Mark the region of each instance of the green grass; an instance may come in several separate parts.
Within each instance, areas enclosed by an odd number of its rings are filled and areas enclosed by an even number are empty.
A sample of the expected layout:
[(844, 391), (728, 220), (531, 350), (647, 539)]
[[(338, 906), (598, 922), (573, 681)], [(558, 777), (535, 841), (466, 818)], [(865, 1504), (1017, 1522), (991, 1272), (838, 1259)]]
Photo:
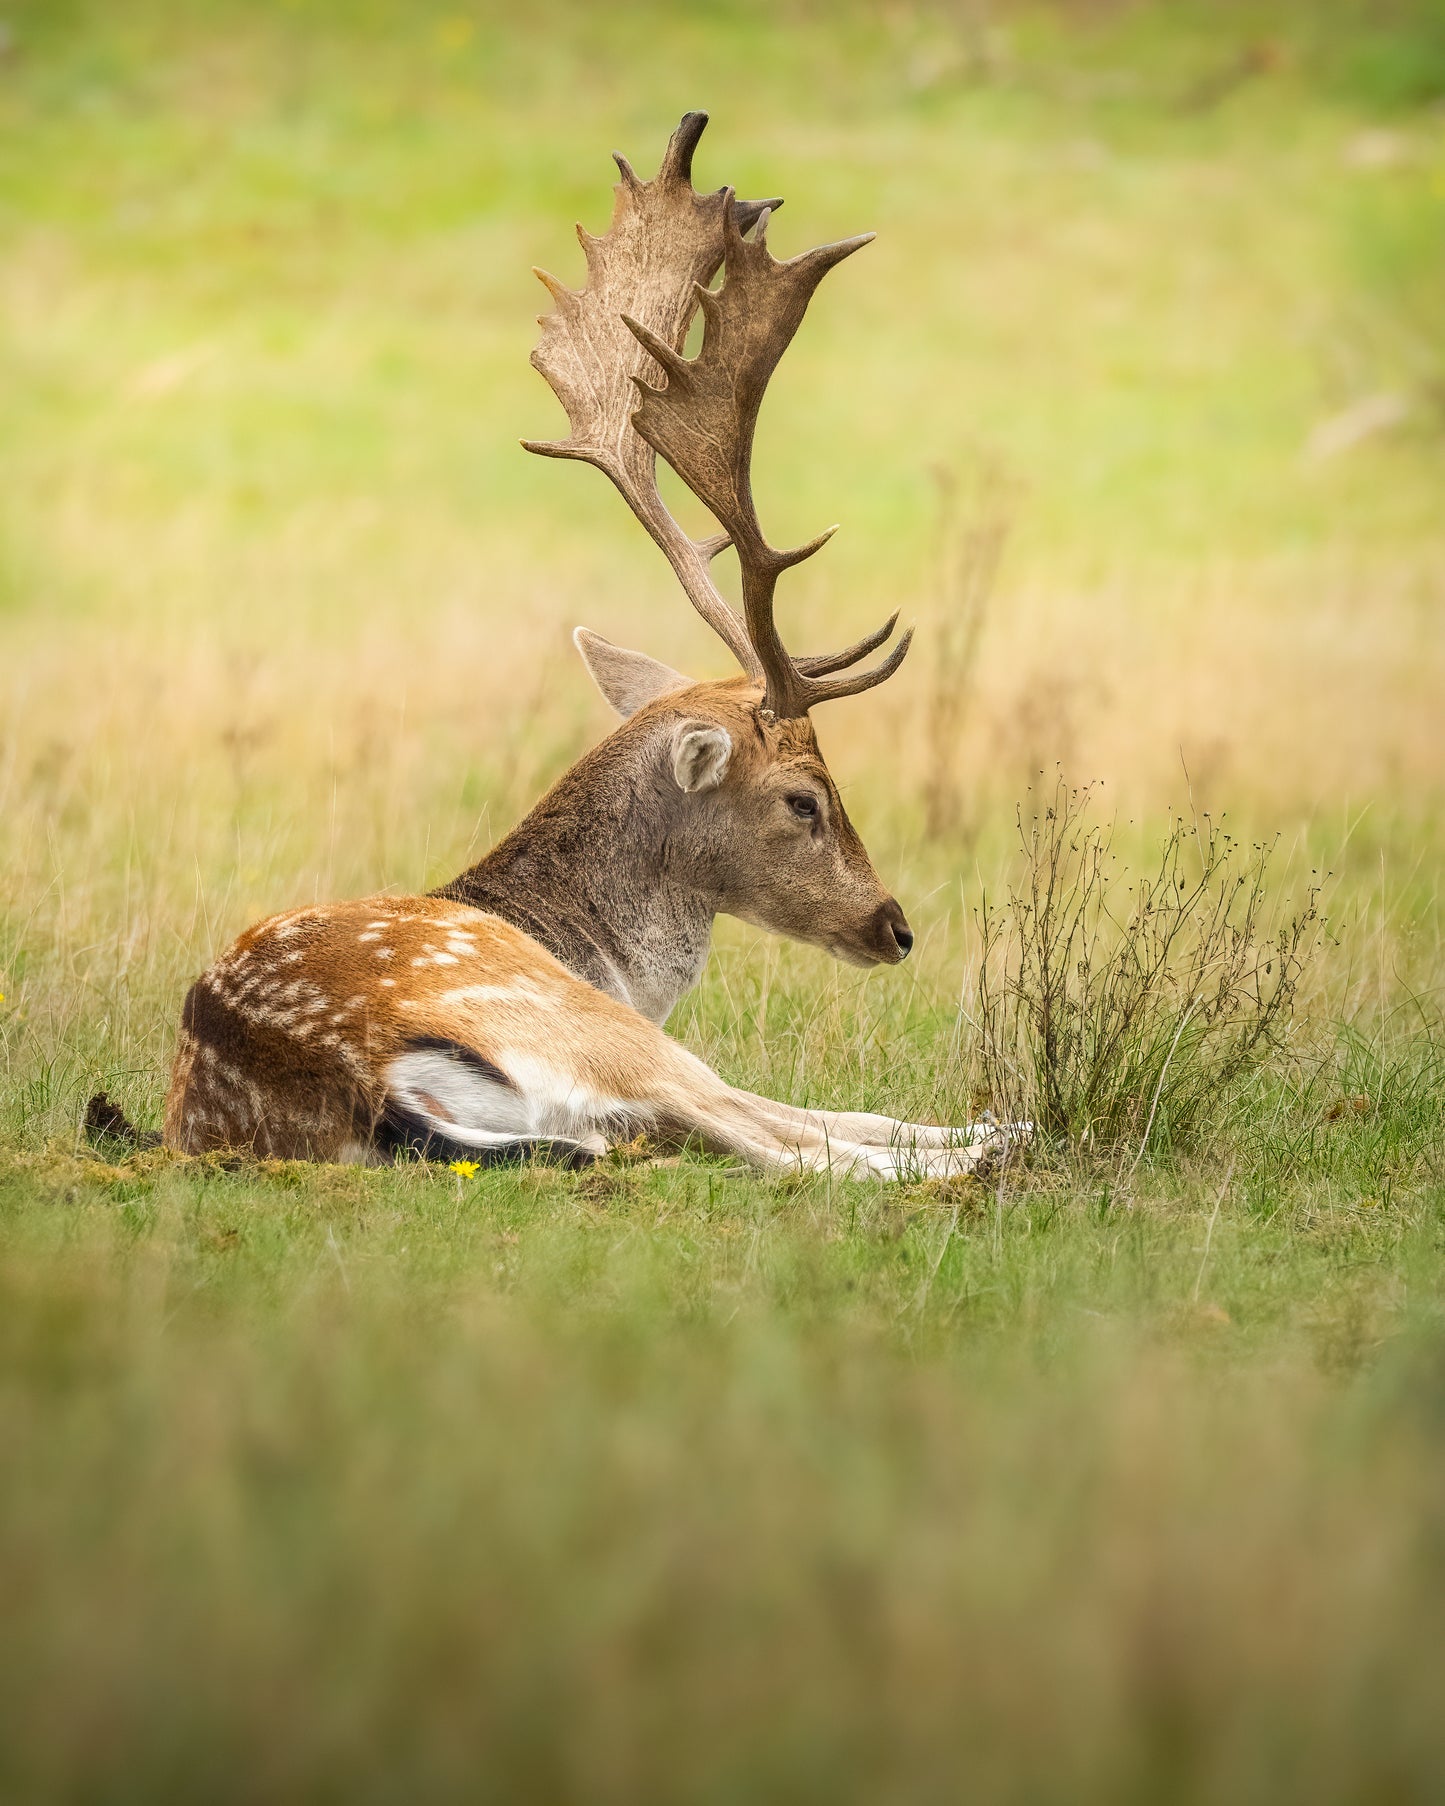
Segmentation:
[[(1445, 1600), (1445, 950), (1441, 937), (1445, 560), (1445, 37), (1433, 4), (946, 7), (446, 5), (19, 0), (0, 63), (0, 1793), (19, 1799), (530, 1797), (604, 1800), (1428, 1801), (1445, 1776), (1438, 1625)], [(304, 898), (439, 883), (477, 854), (606, 723), (564, 639), (577, 619), (700, 673), (724, 664), (601, 479), (520, 454), (556, 411), (528, 364), (538, 262), (576, 280), (572, 220), (604, 220), (613, 144), (646, 169), (684, 106), (713, 110), (698, 180), (786, 194), (781, 249), (876, 225), (880, 240), (829, 282), (769, 400), (757, 457), (762, 516), (779, 544), (846, 524), (781, 602), (796, 645), (847, 639), (896, 604), (920, 624), (919, 654), (886, 690), (820, 715), (820, 732), (870, 850), (920, 932), (909, 966), (867, 979), (733, 926), (671, 1027), (734, 1080), (796, 1101), (957, 1116), (978, 1086), (978, 898), (1006, 894), (1016, 802), (1097, 777), (1125, 864), (1147, 868), (1172, 804), (1279, 841), (1268, 909), (1323, 875), (1326, 930), (1283, 1045), (1216, 1102), (1188, 1144), (1046, 1151), (987, 1186), (762, 1185), (702, 1159), (588, 1175), (385, 1172), (109, 1159), (79, 1143), (83, 1099), (101, 1083), (155, 1124), (184, 986), (248, 920)], [(942, 616), (936, 469), (1001, 468), (1012, 528), (957, 743), (928, 739)], [(943, 772), (959, 831), (924, 835), (925, 775)], [(1354, 443), (1339, 425), (1382, 396), (1397, 405)]]

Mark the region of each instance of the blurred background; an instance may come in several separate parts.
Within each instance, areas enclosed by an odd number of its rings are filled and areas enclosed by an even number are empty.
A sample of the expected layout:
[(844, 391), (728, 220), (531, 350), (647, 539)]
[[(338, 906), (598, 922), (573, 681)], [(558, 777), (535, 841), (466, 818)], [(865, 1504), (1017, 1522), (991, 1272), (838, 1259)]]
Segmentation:
[[(649, 171), (684, 108), (711, 109), (696, 180), (783, 195), (779, 252), (871, 227), (879, 241), (828, 283), (770, 393), (757, 457), (761, 509), (777, 544), (841, 520), (838, 542), (788, 582), (782, 607), (794, 645), (834, 644), (896, 605), (920, 624), (919, 654), (890, 689), (819, 721), (845, 778), (905, 814), (943, 760), (960, 795), (1006, 805), (1034, 767), (1053, 758), (1148, 803), (1178, 796), (1181, 749), (1198, 792), (1277, 813), (1432, 807), (1442, 779), (1442, 503), (1445, 499), (1445, 27), (1435, 4), (954, 4), (499, 6), (11, 2), (0, 55), (0, 448), (0, 676), (6, 721), (4, 815), (82, 797), (110, 812), (152, 807), (195, 849), (284, 808), (267, 832), (345, 835), (330, 882), (438, 880), (606, 722), (565, 639), (578, 619), (701, 674), (727, 666), (603, 478), (525, 457), (517, 440), (553, 431), (560, 412), (527, 360), (543, 295), (528, 266), (582, 279), (572, 222), (606, 223), (615, 146)], [(958, 721), (930, 741), (930, 699), (967, 594), (958, 543), (983, 526), (1005, 535)]]

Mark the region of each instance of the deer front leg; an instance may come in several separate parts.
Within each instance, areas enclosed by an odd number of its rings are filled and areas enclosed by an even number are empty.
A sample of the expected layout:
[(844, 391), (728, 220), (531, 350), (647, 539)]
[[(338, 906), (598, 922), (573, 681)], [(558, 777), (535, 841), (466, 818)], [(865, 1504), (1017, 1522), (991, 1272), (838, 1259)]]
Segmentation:
[[(733, 1092), (721, 1107), (715, 1106), (700, 1117), (698, 1132), (705, 1140), (714, 1139), (726, 1151), (740, 1155), (770, 1172), (829, 1171), (846, 1176), (908, 1181), (971, 1174), (1007, 1144), (1007, 1137), (994, 1126), (981, 1126), (972, 1131), (933, 1130), (934, 1140), (926, 1144), (913, 1133), (915, 1126), (882, 1118), (865, 1118), (862, 1126), (846, 1114), (797, 1111), (745, 1092)], [(871, 1139), (861, 1139), (857, 1131), (861, 1126)]]
[(920, 1124), (875, 1113), (804, 1110), (752, 1094), (747, 1094), (781, 1134), (788, 1135), (813, 1126), (835, 1141), (899, 1150), (969, 1147), (1000, 1128), (991, 1118), (962, 1125)]
[(845, 1176), (903, 1180), (970, 1174), (1008, 1143), (1006, 1134), (991, 1125), (960, 1131), (910, 1125), (863, 1114), (809, 1112), (795, 1109), (730, 1086), (684, 1050), (670, 1043), (674, 1057), (656, 1102), (657, 1128), (681, 1140), (696, 1139), (711, 1151), (738, 1156), (761, 1171), (777, 1174), (830, 1171)]

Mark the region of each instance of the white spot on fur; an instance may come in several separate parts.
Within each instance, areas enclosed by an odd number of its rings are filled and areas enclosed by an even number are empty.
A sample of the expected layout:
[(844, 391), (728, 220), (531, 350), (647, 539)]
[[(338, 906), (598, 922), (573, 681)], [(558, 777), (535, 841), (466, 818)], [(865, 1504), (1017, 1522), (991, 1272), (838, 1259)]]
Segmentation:
[(546, 1099), (525, 1086), (519, 1091), (491, 1079), (466, 1062), (432, 1049), (397, 1056), (386, 1069), (387, 1086), (393, 1096), (451, 1140), (472, 1146), (487, 1147), (536, 1138), (568, 1142), (596, 1153), (605, 1152), (606, 1141), (575, 1114), (562, 1123)]
[(509, 985), (470, 984), (448, 989), (436, 995), (435, 1001), (439, 1007), (457, 1006), (478, 1006), (511, 1000), (516, 996), (513, 990)]

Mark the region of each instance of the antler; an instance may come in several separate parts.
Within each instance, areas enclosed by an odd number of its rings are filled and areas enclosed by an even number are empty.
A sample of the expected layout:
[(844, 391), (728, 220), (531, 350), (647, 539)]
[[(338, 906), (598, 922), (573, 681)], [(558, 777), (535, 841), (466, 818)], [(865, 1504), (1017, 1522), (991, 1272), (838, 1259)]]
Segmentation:
[[(654, 180), (643, 184), (622, 156), (612, 226), (601, 240), (578, 230), (590, 271), (587, 288), (574, 292), (539, 270), (557, 304), (532, 359), (567, 409), (572, 437), (557, 443), (524, 442), (530, 451), (589, 460), (607, 473), (668, 559), (695, 608), (729, 646), (750, 676), (765, 680), (764, 708), (779, 716), (802, 716), (816, 703), (871, 688), (897, 669), (911, 642), (908, 633), (877, 667), (834, 678), (887, 639), (898, 617), (842, 653), (793, 660), (780, 642), (773, 615), (776, 578), (823, 546), (833, 529), (795, 551), (777, 551), (766, 542), (751, 495), (750, 466), (757, 416), (769, 377), (800, 324), (812, 294), (828, 270), (871, 239), (872, 234), (820, 247), (781, 264), (765, 249), (767, 218), (780, 201), (740, 202), (729, 188), (701, 197), (691, 188), (691, 160), (708, 116), (694, 112), (683, 117)], [(659, 452), (717, 519), (724, 532), (699, 543), (684, 532), (660, 500), (654, 454)], [(710, 560), (730, 543), (736, 547), (742, 575), (745, 627), (710, 577)], [(704, 309), (704, 340), (696, 359), (680, 355), (689, 324), (698, 305)], [(722, 265), (726, 276), (718, 292), (706, 287)], [(667, 381), (661, 387), (651, 380), (656, 365)]]
[[(600, 239), (577, 227), (588, 268), (587, 286), (575, 292), (541, 269), (535, 272), (553, 296), (557, 311), (540, 319), (543, 334), (531, 360), (566, 408), (572, 436), (560, 442), (523, 441), (526, 449), (546, 456), (582, 459), (604, 470), (667, 558), (694, 607), (725, 642), (751, 677), (763, 672), (740, 620), (711, 578), (709, 563), (728, 544), (725, 535), (701, 542), (691, 540), (668, 511), (658, 492), (654, 449), (632, 429), (633, 377), (655, 368), (622, 321), (625, 312), (641, 320), (669, 348), (681, 346), (696, 308), (695, 285), (711, 282), (723, 260), (723, 222), (728, 192), (698, 196), (691, 186), (692, 157), (708, 118), (704, 112), (687, 113), (671, 138), (657, 176), (642, 183), (624, 157), (614, 152), (620, 175), (610, 230)], [(739, 209), (750, 221), (782, 201), (743, 203)]]

